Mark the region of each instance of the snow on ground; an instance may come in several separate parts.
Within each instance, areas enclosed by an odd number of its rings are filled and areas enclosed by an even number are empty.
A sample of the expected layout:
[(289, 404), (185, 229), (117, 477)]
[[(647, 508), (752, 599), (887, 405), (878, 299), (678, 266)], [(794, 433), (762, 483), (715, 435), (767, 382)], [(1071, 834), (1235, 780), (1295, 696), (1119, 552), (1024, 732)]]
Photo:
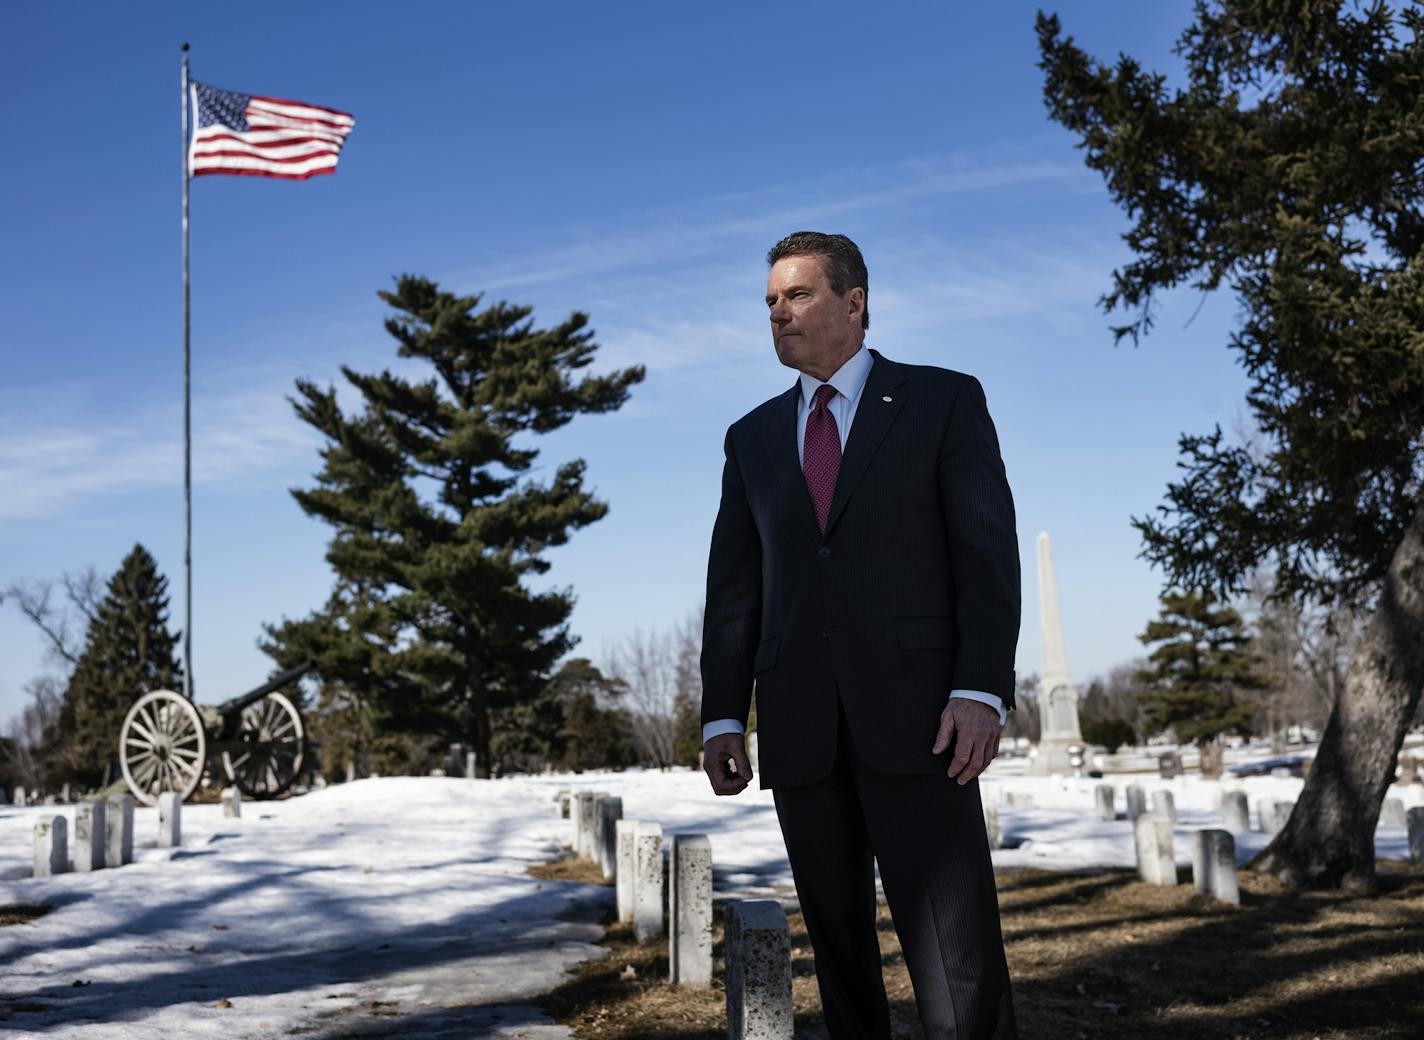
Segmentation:
[[(362, 1026), (392, 1027), (391, 1012), (405, 1016), (399, 1035), (552, 1039), (571, 1035), (523, 1000), (557, 986), (566, 968), (602, 953), (598, 920), (613, 896), (609, 889), (532, 879), (524, 870), (557, 854), (565, 826), (540, 783), (425, 778), (385, 778), (332, 787), (287, 801), (245, 804), (242, 819), (224, 819), (217, 805), (184, 805), (181, 849), (135, 848), (136, 863), (114, 870), (30, 878), (33, 820), (45, 812), (66, 815), (73, 835), (73, 806), (0, 809), (0, 903), (47, 903), (57, 909), (29, 924), (0, 927), (0, 1000), (43, 1003), (49, 1010), (17, 1013), (0, 1025), (45, 1035), (88, 1038), (275, 1037), (293, 1032), (357, 1034)], [(135, 812), (136, 846), (153, 845), (159, 827), (155, 808)]]
[[(86, 1040), (151, 1037), (170, 1029), (185, 1037), (353, 1036), (372, 1030), (402, 1036), (553, 1040), (571, 1035), (525, 1001), (554, 987), (573, 964), (600, 955), (598, 919), (614, 898), (610, 888), (534, 880), (524, 868), (555, 857), (570, 834), (552, 799), (559, 788), (605, 791), (623, 799), (624, 818), (661, 822), (665, 834), (706, 832), (713, 846), (716, 894), (774, 894), (794, 904), (792, 881), (770, 791), (753, 786), (736, 797), (714, 797), (703, 773), (681, 769), (548, 775), (477, 781), (449, 778), (382, 778), (331, 787), (286, 801), (244, 804), (242, 819), (224, 819), (219, 805), (185, 805), (181, 849), (157, 849), (157, 810), (135, 811), (136, 863), (117, 870), (32, 879), (33, 821), (43, 813), (66, 815), (73, 835), (73, 806), (0, 807), (0, 903), (47, 903), (55, 911), (28, 924), (0, 928), (0, 1002), (30, 1001), (48, 1010), (17, 1013), (0, 1026)], [(1216, 804), (1222, 787), (1246, 790), (1254, 815), (1259, 797), (1296, 798), (1301, 779), (1265, 777), (1213, 782), (1190, 776), (1169, 781), (1131, 775), (1098, 780), (1021, 776), (1022, 764), (1009, 760), (993, 765), (981, 783), (985, 802), (997, 805), (1006, 848), (993, 854), (995, 866), (1067, 869), (1134, 865), (1131, 824), (1097, 819), (1092, 787), (1104, 781), (1121, 791), (1130, 781), (1175, 793), (1177, 860), (1189, 864), (1189, 835), (1195, 828), (1223, 826)], [(1403, 827), (1381, 827), (1375, 840), (1379, 856), (1403, 858), (1408, 847)], [(1264, 847), (1266, 834), (1236, 834), (1239, 860)], [(1389, 791), (1412, 806), (1424, 800), (1416, 786)]]
[[(1179, 866), (1190, 866), (1190, 834), (1202, 828), (1225, 828), (1218, 802), (1224, 790), (1243, 790), (1247, 795), (1253, 827), (1260, 828), (1258, 802), (1262, 797), (1294, 802), (1304, 784), (1301, 778), (1254, 777), (1213, 781), (1192, 774), (1168, 781), (1150, 777), (1127, 775), (1101, 778), (1033, 777), (1024, 776), (987, 779), (980, 784), (984, 801), (997, 805), (1001, 838), (1007, 847), (992, 854), (996, 868), (1029, 867), (1068, 870), (1101, 866), (1134, 867), (1136, 863), (1132, 824), (1125, 817), (1125, 788), (1133, 782), (1143, 785), (1150, 808), (1153, 791), (1171, 791), (1178, 818), (1174, 830), (1174, 853)], [(1381, 826), (1376, 833), (1376, 855), (1400, 860), (1408, 855), (1407, 835), (1404, 826)], [(1267, 845), (1272, 835), (1257, 830), (1234, 833), (1238, 863), (1244, 863)], [(1113, 784), (1119, 819), (1109, 822), (1098, 819), (1093, 790), (1100, 782)], [(1396, 784), (1387, 795), (1403, 799), (1407, 807), (1424, 803), (1420, 785), (1402, 788)], [(1009, 795), (1027, 794), (1033, 801), (1031, 805), (1007, 804)]]

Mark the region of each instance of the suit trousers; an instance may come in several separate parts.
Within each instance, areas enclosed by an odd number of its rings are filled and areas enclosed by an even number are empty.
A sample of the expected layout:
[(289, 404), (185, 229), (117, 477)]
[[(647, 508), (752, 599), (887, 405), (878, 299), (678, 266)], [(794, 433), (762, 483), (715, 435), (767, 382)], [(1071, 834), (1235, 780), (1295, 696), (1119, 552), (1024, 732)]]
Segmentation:
[(892, 775), (874, 773), (856, 751), (838, 692), (839, 727), (836, 758), (829, 775), (813, 784), (773, 788), (774, 800), (814, 958), (823, 1009), (831, 1040), (889, 1040), (891, 1033), (876, 929), (875, 863), (913, 987), (926, 1040), (1008, 1040), (1017, 1034), (994, 881), (977, 780), (961, 785), (943, 773)]

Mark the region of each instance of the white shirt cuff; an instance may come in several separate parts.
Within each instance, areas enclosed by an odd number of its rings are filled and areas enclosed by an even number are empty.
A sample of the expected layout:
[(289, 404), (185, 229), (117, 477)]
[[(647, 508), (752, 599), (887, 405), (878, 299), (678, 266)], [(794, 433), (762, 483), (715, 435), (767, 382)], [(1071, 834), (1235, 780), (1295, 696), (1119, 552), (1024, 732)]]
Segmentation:
[(977, 691), (963, 690), (953, 690), (950, 695), (951, 698), (960, 697), (984, 703), (995, 709), (998, 713), (1001, 728), (1005, 725), (1007, 713), (1001, 698), (996, 695)]
[(721, 719), (707, 723), (703, 728), (704, 744), (714, 736), (729, 732), (744, 733), (744, 727), (738, 719)]

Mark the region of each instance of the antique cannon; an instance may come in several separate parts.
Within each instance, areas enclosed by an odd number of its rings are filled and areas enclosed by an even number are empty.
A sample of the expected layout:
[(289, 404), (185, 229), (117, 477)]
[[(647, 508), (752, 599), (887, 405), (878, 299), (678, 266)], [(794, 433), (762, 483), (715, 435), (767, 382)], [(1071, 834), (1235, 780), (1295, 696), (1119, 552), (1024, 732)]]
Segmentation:
[(279, 689), (300, 678), (316, 667), (309, 661), (283, 672), (261, 685), (218, 706), (196, 705), (180, 693), (159, 689), (145, 694), (131, 707), (122, 726), (119, 751), (123, 775), (136, 800), (154, 806), (160, 793), (176, 790), (184, 800), (196, 790), (207, 768), (216, 771), (216, 761), (220, 756), (222, 773), (245, 795), (255, 798), (273, 797), (288, 789), (300, 773), (306, 744), (304, 721), (296, 704)]

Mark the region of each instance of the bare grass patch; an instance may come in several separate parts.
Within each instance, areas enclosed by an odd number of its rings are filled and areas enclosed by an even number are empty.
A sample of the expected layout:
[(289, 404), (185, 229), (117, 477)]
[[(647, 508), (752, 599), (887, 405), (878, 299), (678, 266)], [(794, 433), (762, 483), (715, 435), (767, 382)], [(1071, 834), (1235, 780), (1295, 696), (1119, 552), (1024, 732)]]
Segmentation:
[[(1127, 870), (1076, 872), (1026, 871), (999, 875), (999, 896), (1021, 1037), (1126, 1040), (1198, 1038), (1205, 1040), (1407, 1040), (1419, 1036), (1424, 1016), (1424, 869), (1392, 861), (1380, 865), (1381, 890), (1374, 897), (1332, 892), (1292, 892), (1248, 870), (1241, 873), (1242, 906), (1231, 906), (1194, 894), (1186, 873), (1176, 888), (1146, 886)], [(720, 1040), (726, 1036), (721, 900), (716, 900), (713, 980), (710, 990), (670, 985), (666, 940), (638, 945), (629, 926), (609, 920), (603, 944), (611, 955), (579, 966), (563, 986), (538, 1001), (544, 1011), (585, 1040)], [(914, 997), (888, 910), (880, 906), (879, 937), (895, 1040), (920, 1040)], [(789, 913), (797, 1037), (826, 1037), (810, 945), (800, 913)], [(584, 861), (564, 862), (572, 875)]]

